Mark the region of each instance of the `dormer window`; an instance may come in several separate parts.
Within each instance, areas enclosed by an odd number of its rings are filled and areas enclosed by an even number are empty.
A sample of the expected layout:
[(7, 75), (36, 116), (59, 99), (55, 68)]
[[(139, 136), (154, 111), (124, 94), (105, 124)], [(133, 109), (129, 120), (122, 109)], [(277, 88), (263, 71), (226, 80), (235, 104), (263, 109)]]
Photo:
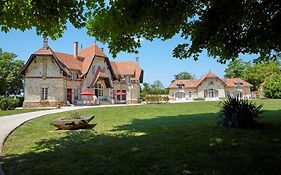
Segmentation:
[(234, 83), (237, 88), (239, 88), (243, 86), (243, 83)]
[(74, 80), (78, 79), (78, 74), (76, 73), (71, 73), (71, 79)]
[(131, 84), (131, 80), (130, 76), (126, 76), (125, 79), (126, 84), (129, 85)]
[(179, 89), (183, 89), (184, 85), (185, 84), (177, 84), (177, 85)]

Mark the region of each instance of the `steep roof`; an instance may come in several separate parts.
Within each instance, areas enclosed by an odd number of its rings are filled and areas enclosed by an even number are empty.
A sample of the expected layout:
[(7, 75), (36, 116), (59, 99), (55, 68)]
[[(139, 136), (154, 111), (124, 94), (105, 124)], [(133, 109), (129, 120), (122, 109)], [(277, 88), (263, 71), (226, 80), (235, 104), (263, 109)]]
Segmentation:
[(99, 66), (94, 76), (90, 86), (94, 86), (98, 79), (104, 79), (107, 87), (112, 87), (111, 81), (109, 77), (105, 71)]
[(75, 59), (73, 55), (67, 54), (66, 53), (54, 52), (54, 53), (59, 60), (64, 64), (65, 64), (68, 69), (75, 70), (81, 70), (82, 64), (82, 62)]
[(131, 79), (134, 80), (139, 80), (142, 84), (143, 80), (143, 69), (139, 67), (140, 66), (136, 63), (131, 61), (121, 62), (115, 62), (111, 61), (111, 63), (114, 73), (118, 76), (131, 76)]
[(109, 63), (110, 63), (108, 59), (101, 49), (95, 44), (80, 50), (78, 54), (78, 56), (83, 58), (83, 63), (81, 69), (82, 74), (86, 74), (88, 71), (96, 55), (97, 56), (105, 58), (109, 65)]
[(58, 52), (54, 52), (50, 47), (44, 48), (42, 48), (33, 53), (30, 58), (27, 62), (22, 70), (22, 74), (25, 74), (25, 69), (27, 68), (34, 58), (34, 56), (42, 56), (47, 55), (52, 56), (63, 70), (68, 73), (73, 70), (75, 71), (79, 71), (80, 72), (80, 76), (83, 76), (88, 73), (90, 67), (93, 61), (96, 57), (100, 57), (104, 58), (107, 64), (114, 80), (116, 77), (113, 70), (109, 60), (107, 56), (104, 53), (101, 48), (100, 48), (95, 44), (92, 45), (86, 48), (80, 50), (78, 54), (78, 59), (75, 59), (73, 54), (70, 54)]
[(36, 51), (32, 54), (31, 55), (24, 66), (20, 72), (22, 72), (20, 73), (24, 75), (26, 74), (26, 70), (32, 62), (36, 56), (52, 56), (53, 58), (60, 68), (62, 70), (67, 73), (69, 73), (69, 70), (66, 68), (65, 64), (64, 64), (58, 59), (53, 50), (49, 47), (45, 48), (42, 48)]

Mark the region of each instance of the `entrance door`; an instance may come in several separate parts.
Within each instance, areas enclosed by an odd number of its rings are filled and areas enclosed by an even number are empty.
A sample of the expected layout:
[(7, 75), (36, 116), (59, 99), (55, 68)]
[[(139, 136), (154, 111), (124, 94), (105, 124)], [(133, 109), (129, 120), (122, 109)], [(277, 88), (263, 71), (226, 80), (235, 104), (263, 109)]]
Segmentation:
[(101, 84), (100, 83), (96, 83), (95, 86), (95, 93), (96, 97), (100, 100), (104, 100), (104, 90)]
[(175, 94), (176, 100), (182, 101), (185, 100), (185, 93), (183, 92), (178, 92)]
[(241, 99), (243, 98), (243, 92), (237, 91), (235, 94), (236, 98)]
[(72, 89), (67, 89), (67, 102), (68, 100), (71, 105), (72, 103)]

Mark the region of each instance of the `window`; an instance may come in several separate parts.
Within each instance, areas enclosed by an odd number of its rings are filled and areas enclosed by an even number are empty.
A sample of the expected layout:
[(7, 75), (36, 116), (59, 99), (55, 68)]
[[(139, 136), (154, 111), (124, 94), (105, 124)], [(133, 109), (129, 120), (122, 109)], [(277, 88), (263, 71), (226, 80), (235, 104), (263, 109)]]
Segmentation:
[(175, 95), (176, 98), (185, 98), (185, 93), (181, 92), (177, 92)]
[(78, 100), (78, 90), (76, 89), (74, 89), (74, 100)]
[(208, 81), (210, 82), (207, 84), (212, 85), (215, 83), (213, 81)]
[(47, 100), (48, 98), (48, 88), (41, 88), (41, 100)]
[(183, 89), (184, 85), (185, 84), (177, 84), (177, 85), (179, 89)]
[(189, 98), (193, 97), (192, 96), (192, 92), (189, 92)]
[(117, 90), (117, 100), (126, 100), (126, 90)]
[(208, 89), (204, 91), (204, 95), (205, 99), (206, 97), (210, 98), (214, 98), (218, 97), (218, 90), (214, 89)]
[(236, 88), (241, 88), (243, 85), (243, 83), (234, 83), (236, 86)]
[(126, 76), (125, 81), (127, 85), (131, 84), (131, 80), (129, 76)]
[(71, 73), (71, 79), (74, 80), (78, 79), (78, 74), (76, 73)]
[(96, 83), (95, 86), (95, 95), (98, 97), (103, 97), (103, 88), (101, 84), (100, 83)]

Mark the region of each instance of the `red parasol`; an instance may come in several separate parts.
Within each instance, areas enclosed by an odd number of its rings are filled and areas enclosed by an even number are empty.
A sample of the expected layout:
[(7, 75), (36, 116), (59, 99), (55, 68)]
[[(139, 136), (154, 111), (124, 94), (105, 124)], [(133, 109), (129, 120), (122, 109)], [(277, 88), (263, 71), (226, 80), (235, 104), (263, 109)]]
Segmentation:
[(95, 95), (91, 90), (88, 89), (84, 90), (84, 91), (80, 93), (80, 95), (85, 96), (91, 96)]

